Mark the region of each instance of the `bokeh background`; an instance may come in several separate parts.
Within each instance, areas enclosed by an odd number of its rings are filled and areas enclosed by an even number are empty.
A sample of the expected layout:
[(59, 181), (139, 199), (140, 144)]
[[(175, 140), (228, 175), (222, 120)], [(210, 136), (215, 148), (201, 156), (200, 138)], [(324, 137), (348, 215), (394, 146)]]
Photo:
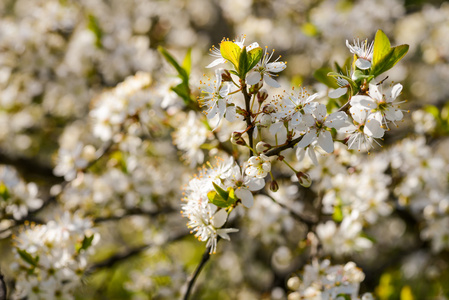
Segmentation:
[[(52, 199), (51, 203), (37, 213), (13, 217), (8, 212), (2, 213), (0, 264), (10, 291), (14, 285), (14, 272), (8, 269), (13, 258), (12, 239), (24, 223), (23, 218), (47, 220), (64, 211), (80, 211), (94, 219), (101, 241), (89, 259), (89, 268), (75, 299), (175, 299), (204, 252), (204, 244), (190, 236), (180, 213), (181, 188), (196, 171), (197, 164), (186, 163), (181, 150), (172, 143), (175, 133), (188, 116), (182, 100), (169, 89), (177, 84), (176, 72), (156, 50), (162, 45), (180, 62), (190, 50), (193, 64), (189, 83), (195, 97), (203, 74), (211, 75), (213, 71), (204, 67), (212, 61), (208, 51), (225, 37), (231, 39), (244, 34), (247, 40), (275, 50), (289, 65), (277, 80), (285, 86), (302, 85), (311, 91), (326, 92), (327, 88), (312, 75), (319, 68), (343, 64), (349, 55), (345, 40), (373, 38), (378, 29), (384, 30), (393, 45), (410, 44), (410, 50), (403, 60), (388, 73), (388, 81), (403, 84), (404, 108), (410, 110), (399, 127), (389, 132), (383, 144), (390, 153), (387, 160), (399, 169), (403, 163), (406, 174), (435, 154), (442, 158), (437, 174), (443, 182), (438, 188), (425, 186), (424, 172), (414, 178), (420, 182), (401, 186), (394, 179), (404, 182), (405, 175), (395, 176), (395, 169), (386, 167), (385, 171), (394, 181), (387, 186), (398, 186), (410, 192), (397, 192), (389, 201), (402, 208), (372, 224), (368, 234), (379, 244), (370, 250), (341, 255), (326, 254), (338, 263), (354, 260), (362, 268), (366, 277), (360, 291), (373, 293), (378, 299), (447, 299), (449, 281), (447, 207), (440, 217), (447, 220), (432, 229), (439, 233), (441, 246), (421, 233), (428, 225), (422, 202), (438, 203), (449, 196), (447, 165), (449, 158), (449, 105), (449, 4), (445, 1), (397, 0), (327, 1), (187, 0), (32, 0), (1, 0), (0, 5), (0, 163), (15, 168), (24, 181), (37, 183), (39, 199)], [(304, 255), (306, 227), (283, 208), (262, 195), (253, 209), (234, 221), (241, 231), (230, 242), (219, 243), (220, 253), (213, 256), (199, 279), (193, 299), (287, 299), (287, 279), (303, 267), (310, 257)], [(79, 142), (99, 150), (108, 138), (93, 134), (93, 111), (105, 93), (139, 71), (148, 72), (151, 78), (150, 91), (137, 95), (137, 99), (151, 99), (140, 125), (127, 124), (128, 130), (139, 134), (123, 134), (118, 145), (73, 184), (66, 185), (63, 176), (68, 173), (61, 165), (61, 151), (75, 151)], [(272, 197), (300, 212), (307, 204), (308, 191), (289, 181), (286, 174), (280, 191)], [(425, 152), (418, 161), (407, 161), (405, 154), (394, 155), (406, 147)], [(418, 208), (409, 208), (417, 194), (420, 198)], [(410, 145), (395, 146), (403, 139), (411, 139)], [(52, 198), (62, 186), (65, 192), (56, 198)], [(206, 156), (213, 157), (214, 151), (207, 151)]]

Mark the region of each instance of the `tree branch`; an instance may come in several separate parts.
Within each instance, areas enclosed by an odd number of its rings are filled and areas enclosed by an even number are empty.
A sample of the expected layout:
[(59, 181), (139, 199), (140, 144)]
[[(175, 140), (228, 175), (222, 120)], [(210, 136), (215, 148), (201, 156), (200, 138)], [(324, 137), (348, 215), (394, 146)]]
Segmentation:
[(211, 247), (207, 247), (205, 251), (200, 262), (197, 267), (195, 271), (192, 275), (187, 284), (187, 289), (184, 295), (183, 300), (188, 300), (192, 291), (193, 287), (198, 276), (207, 262), (210, 258), (210, 255)]
[(286, 144), (284, 145), (268, 151), (265, 153), (264, 154), (269, 157), (270, 156), (279, 155), (282, 151), (287, 149), (292, 148), (300, 141), (302, 140), (303, 136), (301, 136), (297, 138), (292, 140)]

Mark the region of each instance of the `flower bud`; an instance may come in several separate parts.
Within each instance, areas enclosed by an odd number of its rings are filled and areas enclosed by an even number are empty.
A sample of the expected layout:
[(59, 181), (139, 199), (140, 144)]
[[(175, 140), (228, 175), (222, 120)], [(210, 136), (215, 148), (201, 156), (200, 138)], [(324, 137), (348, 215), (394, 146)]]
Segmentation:
[(236, 145), (246, 145), (246, 143), (242, 136), (242, 134), (243, 133), (235, 131), (237, 132), (233, 132), (231, 136), (231, 143), (235, 144)]
[(312, 180), (309, 174), (301, 172), (297, 172), (296, 174), (296, 178), (297, 176), (299, 182), (302, 186), (307, 188), (311, 186), (312, 182)]
[(270, 103), (271, 104), (268, 104), (263, 107), (263, 111), (265, 114), (269, 114), (275, 112), (275, 107), (274, 105)]
[(277, 192), (279, 190), (279, 186), (276, 180), (272, 180), (270, 184), (270, 190), (273, 192)]
[(257, 99), (260, 104), (264, 102), (268, 97), (268, 91), (267, 93), (266, 89), (261, 89), (257, 94)]
[(256, 151), (259, 153), (264, 153), (270, 149), (271, 149), (271, 145), (262, 141), (261, 141), (257, 143), (256, 147)]
[(225, 69), (222, 73), (221, 75), (222, 79), (223, 82), (230, 81), (232, 81), (232, 79), (231, 75), (229, 71)]

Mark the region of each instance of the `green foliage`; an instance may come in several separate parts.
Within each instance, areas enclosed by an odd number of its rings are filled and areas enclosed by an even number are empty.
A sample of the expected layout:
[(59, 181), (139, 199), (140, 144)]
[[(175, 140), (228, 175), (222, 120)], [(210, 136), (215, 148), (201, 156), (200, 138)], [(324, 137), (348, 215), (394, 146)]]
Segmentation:
[(408, 45), (402, 45), (394, 47), (391, 47), (390, 42), (387, 36), (380, 30), (378, 30), (375, 37), (374, 44), (374, 48), (372, 64), (370, 74), (376, 77), (392, 68), (393, 66), (403, 58), (408, 51), (409, 47)]
[(94, 15), (90, 14), (88, 16), (88, 20), (87, 27), (95, 36), (95, 46), (98, 48), (102, 48), (102, 39), (103, 33), (99, 25), (99, 23), (97, 19)]
[(244, 46), (242, 50), (238, 45), (233, 42), (229, 41), (223, 41), (220, 45), (220, 51), (223, 58), (231, 62), (235, 66), (235, 71), (230, 71), (232, 74), (236, 75), (240, 78), (244, 79), (249, 71), (256, 66), (256, 65), (260, 60), (262, 56), (263, 52), (261, 47), (257, 47), (248, 51)]
[(191, 69), (191, 49), (189, 49), (183, 61), (182, 66), (178, 63), (175, 59), (167, 50), (160, 46), (159, 45), (158, 50), (168, 63), (174, 67), (178, 74), (178, 77), (183, 81), (176, 86), (172, 87), (171, 90), (181, 97), (187, 106), (191, 106), (193, 102), (191, 98), (191, 93), (189, 85), (189, 77)]
[(94, 234), (93, 234), (89, 237), (85, 236), (78, 250), (76, 251), (79, 253), (83, 250), (84, 250), (88, 249), (91, 245), (94, 237)]
[(210, 202), (219, 207), (226, 208), (230, 207), (231, 206), (236, 202), (237, 198), (235, 197), (235, 193), (233, 187), (229, 187), (227, 191), (223, 189), (219, 186), (217, 184), (213, 183), (213, 185), (215, 189), (215, 191), (210, 191), (207, 195)]
[(29, 264), (34, 267), (36, 267), (39, 260), (39, 256), (34, 257), (25, 250), (17, 249), (17, 251), (19, 255), (23, 260)]
[(2, 182), (0, 182), (0, 196), (1, 200), (7, 201), (10, 197), (10, 194), (6, 185)]
[(327, 74), (333, 73), (333, 71), (331, 68), (327, 67), (322, 67), (314, 72), (313, 75), (315, 79), (329, 87), (332, 88), (336, 89), (340, 87), (339, 86), (334, 78), (332, 78)]

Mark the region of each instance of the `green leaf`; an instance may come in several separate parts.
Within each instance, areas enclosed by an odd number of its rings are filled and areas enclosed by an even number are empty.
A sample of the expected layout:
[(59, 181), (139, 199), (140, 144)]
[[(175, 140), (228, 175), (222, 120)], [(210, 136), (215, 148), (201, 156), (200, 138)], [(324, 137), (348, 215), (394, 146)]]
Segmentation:
[(341, 201), (340, 199), (337, 199), (337, 202), (335, 206), (334, 207), (334, 211), (332, 217), (335, 222), (341, 222), (343, 219), (343, 215)]
[(174, 58), (167, 50), (160, 46), (159, 45), (158, 50), (163, 56), (167, 61), (169, 63), (175, 68), (179, 75), (179, 76), (183, 81), (184, 82), (188, 82), (189, 77), (188, 76), (187, 72), (182, 68)]
[(408, 45), (402, 45), (391, 47), (390, 42), (387, 36), (379, 29), (375, 36), (373, 57), (372, 64), (370, 74), (376, 77), (392, 68), (395, 64), (403, 58), (408, 51), (409, 47)]
[(372, 67), (373, 67), (377, 64), (390, 52), (391, 46), (390, 42), (388, 38), (382, 30), (378, 30), (375, 37), (374, 43), (374, 47), (372, 63)]
[(235, 75), (238, 76), (240, 75), (235, 71), (233, 70), (229, 70), (230, 73)]
[(358, 82), (364, 79), (365, 79), (369, 82), (370, 81), (375, 77), (372, 75), (368, 75), (364, 74), (361, 70), (356, 70), (353, 75), (352, 77), (355, 79), (355, 82)]
[(88, 20), (87, 27), (95, 36), (95, 46), (98, 48), (102, 48), (102, 39), (103, 33), (99, 25), (97, 18), (93, 15), (88, 14)]
[(239, 77), (243, 79), (245, 78), (248, 68), (249, 64), (248, 59), (246, 48), (247, 47), (244, 47), (241, 52), (240, 54), (238, 66)]
[(207, 195), (210, 202), (219, 207), (225, 208), (229, 207), (235, 203), (237, 199), (235, 196), (235, 192), (233, 188), (229, 187), (227, 191), (226, 191), (214, 183), (213, 183), (215, 190), (216, 191), (209, 191)]
[(215, 182), (212, 182), (212, 183), (214, 187), (217, 192), (223, 199), (228, 200), (229, 195), (230, 194), (219, 186), (220, 185), (215, 184)]
[(347, 294), (339, 294), (338, 293), (337, 298), (339, 297), (343, 297), (345, 300), (351, 300), (351, 296)]
[(93, 233), (90, 237), (84, 236), (84, 238), (80, 247), (78, 250), (78, 254), (81, 250), (85, 250), (87, 249), (91, 246), (94, 236), (94, 234)]
[(247, 72), (254, 68), (261, 59), (263, 54), (263, 51), (261, 47), (257, 47), (247, 52), (248, 59), (247, 57), (248, 63), (248, 69), (246, 70)]
[(383, 57), (380, 62), (371, 68), (371, 70), (370, 74), (371, 74), (375, 77), (389, 70), (390, 69), (398, 62), (403, 58), (408, 51), (409, 47), (408, 45), (401, 45), (399, 46), (393, 47), (387, 55)]
[(435, 119), (439, 119), (440, 115), (440, 113), (439, 109), (435, 106), (431, 105), (428, 105), (424, 107), (424, 111), (425, 111), (431, 114)]
[(0, 195), (1, 199), (4, 199), (2, 200), (7, 201), (10, 197), (9, 191), (6, 185), (2, 182), (0, 182)]
[(238, 45), (233, 42), (229, 41), (222, 41), (220, 45), (220, 51), (221, 53), (223, 58), (229, 61), (234, 65), (236, 70), (238, 71), (239, 69), (239, 64), (240, 54), (242, 50), (241, 49)]
[(183, 82), (180, 84), (174, 87), (170, 87), (172, 88), (170, 89), (183, 99), (186, 104), (190, 102), (191, 101), (190, 96), (190, 91)]
[(356, 89), (358, 88), (356, 83), (349, 77), (345, 75), (340, 74), (333, 72), (331, 72), (327, 74), (327, 76), (334, 77), (339, 77), (344, 79), (348, 81), (352, 86), (354, 90), (358, 90)]
[(335, 89), (339, 88), (339, 86), (334, 78), (332, 78), (327, 74), (332, 73), (332, 69), (327, 67), (324, 67), (317, 70), (313, 73), (314, 78), (327, 86)]
[(35, 267), (36, 267), (37, 263), (39, 259), (38, 255), (35, 259), (32, 255), (31, 255), (25, 250), (17, 249), (17, 251), (20, 257), (26, 262)]
[(191, 70), (191, 48), (189, 48), (184, 59), (182, 65), (182, 67), (186, 72), (189, 77)]
[(345, 61), (343, 65), (344, 66), (341, 66), (337, 63), (335, 61), (335, 67), (337, 71), (337, 73), (343, 74), (347, 74), (351, 68), (351, 67), (353, 56), (349, 56)]

